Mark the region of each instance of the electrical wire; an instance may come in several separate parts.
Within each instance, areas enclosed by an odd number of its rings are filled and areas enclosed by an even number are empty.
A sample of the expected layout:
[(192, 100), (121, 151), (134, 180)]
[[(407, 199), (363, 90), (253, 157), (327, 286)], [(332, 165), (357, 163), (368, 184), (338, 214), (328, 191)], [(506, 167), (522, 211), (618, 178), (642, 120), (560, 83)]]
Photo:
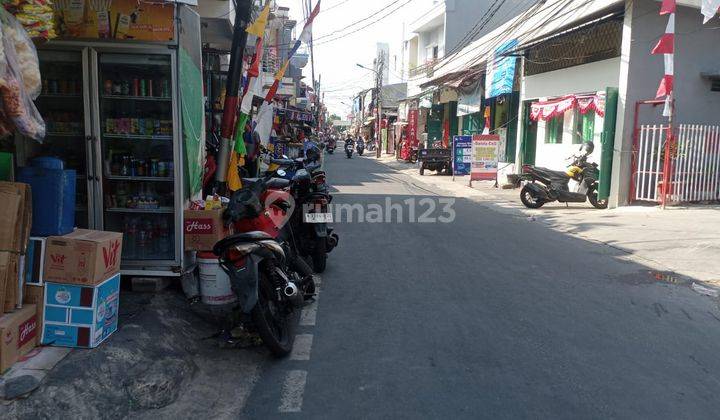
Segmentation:
[[(436, 71), (447, 66), (457, 59), (465, 56), (474, 51), (480, 50), (480, 52), (464, 63), (460, 64), (461, 67), (469, 68), (479, 64), (477, 60), (481, 58), (501, 43), (507, 41), (503, 35), (508, 35), (528, 21), (528, 14), (536, 15), (551, 9), (555, 9), (548, 13), (548, 18), (543, 21), (544, 26), (555, 21), (564, 16), (585, 6), (594, 0), (586, 0), (572, 9), (567, 10), (571, 3), (577, 3), (577, 0), (567, 0), (564, 2), (559, 2), (544, 6), (538, 10), (528, 10), (517, 18), (515, 22), (496, 36), (484, 41), (479, 45), (470, 45), (473, 47), (452, 57), (446, 56), (444, 60), (440, 64), (433, 67), (433, 71)], [(519, 44), (533, 37), (540, 28), (530, 28), (516, 37)], [(461, 69), (457, 67), (447, 71), (446, 74), (450, 74)], [(411, 79), (416, 80), (424, 78), (421, 76)], [(484, 48), (489, 45), (490, 48)]]

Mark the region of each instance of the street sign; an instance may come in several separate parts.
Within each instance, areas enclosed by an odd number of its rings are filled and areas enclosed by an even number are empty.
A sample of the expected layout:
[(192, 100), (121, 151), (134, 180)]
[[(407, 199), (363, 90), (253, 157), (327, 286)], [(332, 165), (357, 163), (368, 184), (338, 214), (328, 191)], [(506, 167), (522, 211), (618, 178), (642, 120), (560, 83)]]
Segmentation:
[(454, 175), (469, 175), (470, 173), (472, 158), (472, 136), (453, 136), (453, 171)]
[(500, 138), (497, 134), (491, 135), (472, 135), (472, 142), (471, 176), (471, 180), (492, 180), (496, 179), (498, 167), (498, 153)]

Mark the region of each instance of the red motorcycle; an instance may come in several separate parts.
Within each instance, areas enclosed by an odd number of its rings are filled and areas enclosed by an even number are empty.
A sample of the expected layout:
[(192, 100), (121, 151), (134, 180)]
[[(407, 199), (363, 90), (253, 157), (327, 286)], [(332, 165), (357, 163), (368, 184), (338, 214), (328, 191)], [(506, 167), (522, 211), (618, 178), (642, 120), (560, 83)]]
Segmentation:
[(222, 240), (215, 244), (213, 251), (218, 257), (221, 267), (229, 276), (233, 290), (238, 296), (240, 308), (244, 314), (249, 315), (263, 342), (275, 356), (285, 356), (292, 350), (295, 333), (305, 295), (314, 293), (314, 281), (310, 267), (298, 256), (292, 240), (292, 233), (286, 226), (294, 208), (294, 200), (286, 188), (290, 182), (286, 180), (267, 176), (256, 180), (243, 180), (244, 187), (233, 194), (224, 215), (226, 223), (233, 224), (237, 233)]

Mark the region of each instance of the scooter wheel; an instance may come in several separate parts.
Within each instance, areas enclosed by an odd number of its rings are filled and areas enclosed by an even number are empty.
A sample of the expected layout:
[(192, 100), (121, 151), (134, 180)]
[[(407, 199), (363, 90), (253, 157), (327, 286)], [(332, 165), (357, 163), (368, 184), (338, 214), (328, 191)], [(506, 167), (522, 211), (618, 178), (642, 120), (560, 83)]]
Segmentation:
[(545, 203), (545, 201), (538, 197), (536, 193), (530, 187), (526, 185), (522, 189), (520, 193), (521, 202), (528, 208), (532, 209), (536, 209), (542, 207)]

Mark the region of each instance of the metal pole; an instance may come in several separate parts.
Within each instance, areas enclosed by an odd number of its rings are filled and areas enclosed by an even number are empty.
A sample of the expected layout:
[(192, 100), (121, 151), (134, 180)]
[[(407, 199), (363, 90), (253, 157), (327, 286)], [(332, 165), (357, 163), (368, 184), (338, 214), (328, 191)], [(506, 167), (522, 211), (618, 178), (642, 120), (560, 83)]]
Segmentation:
[(226, 85), (226, 92), (221, 129), (221, 142), (215, 179), (217, 184), (224, 184), (226, 177), (232, 145), (233, 130), (237, 113), (239, 93), (241, 85), (243, 56), (247, 40), (246, 26), (249, 22), (252, 4), (252, 0), (237, 0), (236, 5), (233, 37), (230, 60)]
[(382, 86), (382, 78), (384, 63), (384, 53), (379, 56), (378, 67), (376, 74), (376, 107), (377, 121), (376, 140), (377, 144), (376, 153), (376, 157), (381, 158), (382, 140), (381, 132), (382, 128), (381, 119), (382, 113), (381, 108), (382, 104), (381, 100)]
[[(315, 102), (314, 100), (315, 110), (316, 126), (319, 131), (319, 99), (318, 95), (319, 95), (318, 83), (316, 83), (315, 74), (314, 60), (313, 45), (313, 35), (311, 30), (310, 35), (310, 41), (309, 43), (310, 51), (311, 73), (313, 90), (315, 95)], [(306, 15), (309, 17), (312, 13), (311, 0), (307, 0), (305, 6), (307, 11)]]

